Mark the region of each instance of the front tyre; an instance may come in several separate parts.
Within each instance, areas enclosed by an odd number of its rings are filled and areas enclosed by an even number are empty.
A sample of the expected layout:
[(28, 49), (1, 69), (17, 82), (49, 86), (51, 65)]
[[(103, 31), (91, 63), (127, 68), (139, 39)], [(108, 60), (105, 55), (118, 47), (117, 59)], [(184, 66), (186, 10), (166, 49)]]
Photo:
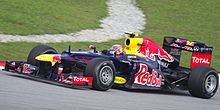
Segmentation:
[(51, 63), (49, 62), (45, 62), (37, 61), (35, 58), (40, 55), (45, 54), (57, 54), (57, 51), (53, 48), (46, 45), (38, 45), (36, 46), (30, 51), (27, 59), (27, 63), (32, 65), (37, 66), (39, 67), (39, 71), (36, 73), (40, 76), (44, 78), (48, 78), (47, 77), (51, 78), (53, 76), (51, 76), (52, 74), (50, 73), (57, 73), (58, 69), (57, 66), (51, 67)]
[(193, 96), (207, 99), (213, 97), (215, 94), (218, 88), (219, 80), (218, 73), (213, 69), (209, 67), (199, 66), (192, 70), (192, 71), (189, 77), (188, 85), (190, 94)]
[(93, 81), (92, 88), (97, 90), (104, 91), (105, 91), (109, 89), (113, 86), (115, 77), (115, 68), (113, 64), (110, 60), (102, 58), (96, 58), (92, 60), (87, 64), (87, 66), (85, 72), (85, 76), (88, 76), (93, 77)]
[(46, 45), (38, 45), (36, 46), (30, 51), (27, 59), (27, 63), (31, 64), (32, 65), (37, 65), (37, 61), (35, 60), (35, 56), (36, 57), (43, 54), (57, 54), (57, 51), (53, 48)]

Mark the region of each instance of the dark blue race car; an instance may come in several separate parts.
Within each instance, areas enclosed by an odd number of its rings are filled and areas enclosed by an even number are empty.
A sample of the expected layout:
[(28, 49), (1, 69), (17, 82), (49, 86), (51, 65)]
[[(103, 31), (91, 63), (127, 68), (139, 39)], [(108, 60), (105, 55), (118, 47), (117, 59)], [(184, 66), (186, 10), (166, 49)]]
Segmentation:
[[(140, 89), (172, 89), (177, 88), (183, 90), (189, 90), (192, 96), (203, 98), (211, 98), (216, 93), (219, 82), (218, 74), (215, 69), (210, 67), (213, 48), (208, 46), (203, 43), (174, 37), (164, 37), (163, 48), (160, 47), (148, 38), (138, 38), (136, 33), (125, 33), (130, 36), (125, 39), (124, 46), (115, 45), (110, 49), (103, 50), (99, 52), (97, 51), (95, 46), (90, 46), (90, 51), (72, 51), (71, 49), (64, 51), (59, 55), (54, 48), (44, 45), (39, 45), (33, 48), (28, 55), (27, 62), (16, 62), (14, 61), (6, 62), (5, 66), (5, 70), (25, 74), (34, 77), (70, 85), (79, 85), (90, 86), (94, 89), (104, 91), (110, 89), (113, 85), (121, 87)], [(182, 51), (187, 51), (192, 53), (191, 62), (191, 67), (188, 68), (180, 66), (180, 60)]]

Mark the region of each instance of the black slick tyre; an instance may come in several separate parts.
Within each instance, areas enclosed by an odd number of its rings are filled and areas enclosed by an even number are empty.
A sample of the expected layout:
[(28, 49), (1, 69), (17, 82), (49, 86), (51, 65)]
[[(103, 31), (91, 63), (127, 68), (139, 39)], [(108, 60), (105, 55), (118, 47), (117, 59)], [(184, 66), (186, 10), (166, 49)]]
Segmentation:
[(196, 97), (203, 98), (207, 99), (213, 97), (215, 94), (218, 88), (219, 81), (218, 74), (215, 70), (209, 67), (199, 66), (192, 70), (192, 71), (189, 77), (188, 84), (189, 91), (191, 95)]
[(115, 69), (114, 64), (110, 60), (103, 58), (95, 58), (91, 60), (87, 65), (85, 71), (85, 76), (88, 76), (93, 77), (93, 81), (92, 88), (96, 90), (105, 91), (109, 89), (113, 86), (115, 77)]
[(32, 65), (36, 65), (37, 61), (36, 62), (35, 57), (40, 55), (43, 54), (57, 54), (57, 51), (53, 48), (46, 45), (38, 45), (32, 49), (29, 53), (27, 60), (27, 64), (28, 63)]

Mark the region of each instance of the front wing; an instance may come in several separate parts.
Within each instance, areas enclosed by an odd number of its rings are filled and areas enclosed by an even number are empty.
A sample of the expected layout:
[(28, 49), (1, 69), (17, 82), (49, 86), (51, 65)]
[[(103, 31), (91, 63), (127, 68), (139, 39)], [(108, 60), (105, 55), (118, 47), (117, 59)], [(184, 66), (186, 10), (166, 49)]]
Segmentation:
[(0, 62), (0, 70), (7, 71), (14, 73), (16, 73), (26, 77), (28, 77), (35, 80), (42, 82), (47, 82), (60, 84), (73, 87), (75, 86), (78, 87), (78, 86), (91, 87), (92, 85), (93, 78), (92, 77), (80, 76), (73, 76), (72, 73), (62, 73), (62, 68), (59, 68), (58, 75), (56, 75), (57, 77), (51, 80), (52, 79), (44, 78), (40, 77), (37, 73), (38, 73), (38, 67), (31, 65), (25, 62), (19, 61), (11, 61), (9, 62)]

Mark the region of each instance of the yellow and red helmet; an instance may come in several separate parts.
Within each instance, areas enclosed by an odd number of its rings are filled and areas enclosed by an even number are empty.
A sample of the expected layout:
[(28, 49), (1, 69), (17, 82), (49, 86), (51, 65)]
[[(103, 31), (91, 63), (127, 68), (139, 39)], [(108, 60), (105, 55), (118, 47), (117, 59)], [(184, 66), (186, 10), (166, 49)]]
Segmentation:
[(124, 52), (124, 50), (122, 46), (120, 45), (113, 45), (111, 49), (112, 50), (115, 52), (116, 56), (119, 56), (123, 54)]

